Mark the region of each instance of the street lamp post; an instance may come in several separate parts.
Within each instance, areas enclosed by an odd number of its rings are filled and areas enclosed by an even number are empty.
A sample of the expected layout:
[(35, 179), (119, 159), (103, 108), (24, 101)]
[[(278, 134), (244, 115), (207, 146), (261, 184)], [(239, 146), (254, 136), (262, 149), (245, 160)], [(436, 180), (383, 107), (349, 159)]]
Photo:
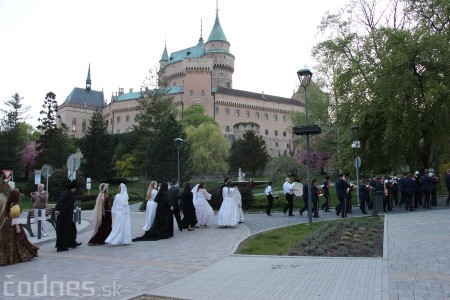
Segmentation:
[(174, 142), (176, 149), (177, 147), (177, 152), (178, 156), (177, 165), (178, 173), (177, 171), (178, 177), (178, 186), (181, 187), (180, 176), (180, 149), (182, 145), (183, 141), (181, 138), (177, 138), (173, 140), (175, 141)]
[(360, 142), (358, 139), (358, 134), (359, 126), (355, 125), (351, 126), (351, 128), (353, 135), (353, 141), (352, 146), (355, 150), (355, 160), (354, 164), (356, 169), (356, 179), (357, 185), (356, 183), (357, 189), (357, 201), (360, 201), (359, 182), (359, 169), (361, 164), (361, 160), (358, 156), (358, 150), (360, 147)]
[[(305, 125), (308, 126), (308, 113), (307, 96), (306, 92), (307, 88), (310, 84), (312, 76), (312, 72), (308, 69), (300, 69), (297, 73), (301, 85), (304, 89), (304, 94), (305, 116)], [(308, 196), (308, 209), (309, 223), (312, 224), (312, 205), (311, 196), (312, 198), (311, 191), (311, 182), (312, 182), (310, 174), (310, 154), (309, 135), (311, 134), (306, 134), (307, 148), (307, 174)]]

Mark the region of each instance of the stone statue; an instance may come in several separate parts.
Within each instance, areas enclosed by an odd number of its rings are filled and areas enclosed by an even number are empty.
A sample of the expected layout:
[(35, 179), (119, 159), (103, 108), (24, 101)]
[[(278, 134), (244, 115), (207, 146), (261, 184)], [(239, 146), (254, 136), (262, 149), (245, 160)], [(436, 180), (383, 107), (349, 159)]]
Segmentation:
[(245, 177), (246, 174), (242, 172), (241, 168), (239, 168), (238, 173), (238, 181), (243, 181)]

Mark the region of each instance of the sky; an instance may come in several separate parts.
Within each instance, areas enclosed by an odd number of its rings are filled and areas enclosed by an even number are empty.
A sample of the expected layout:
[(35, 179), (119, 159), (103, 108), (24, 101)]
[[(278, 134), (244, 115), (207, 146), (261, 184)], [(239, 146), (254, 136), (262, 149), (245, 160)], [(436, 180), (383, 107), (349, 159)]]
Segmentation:
[(0, 0), (0, 103), (12, 99), (12, 95), (17, 92), (23, 97), (22, 104), (30, 107), (28, 123), (37, 126), (39, 114), (46, 95), (50, 90), (55, 93), (58, 104), (62, 104), (74, 87), (85, 87), (88, 68), (91, 64), (92, 90), (103, 90), (108, 104), (113, 94), (123, 87), (126, 93), (131, 87), (135, 91), (139, 90), (151, 70), (158, 66), (166, 43), (169, 54), (196, 45), (201, 32), (206, 43), (214, 24), (217, 2), (220, 23), (230, 45), (230, 51), (235, 57), (235, 70), (233, 76), (233, 88), (253, 92), (263, 92), (270, 95), (290, 97), (299, 85), (296, 71), (307, 66), (314, 73), (315, 62), (311, 55), (311, 49), (317, 42), (318, 25), (327, 11), (334, 12), (345, 5), (349, 0), (328, 0), (304, 1), (280, 0), (276, 1), (236, 0), (128, 0)]

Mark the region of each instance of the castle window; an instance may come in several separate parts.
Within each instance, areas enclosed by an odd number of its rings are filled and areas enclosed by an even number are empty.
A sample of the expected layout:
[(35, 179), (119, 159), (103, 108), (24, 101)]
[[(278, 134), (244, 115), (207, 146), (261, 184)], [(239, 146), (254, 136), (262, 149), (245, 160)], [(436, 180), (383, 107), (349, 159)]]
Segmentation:
[(283, 116), (283, 122), (286, 122), (286, 116)]
[(230, 114), (230, 112), (229, 108), (226, 108), (225, 110), (225, 114), (228, 115)]
[(249, 118), (250, 118), (250, 111), (246, 111), (246, 117)]
[(76, 121), (75, 117), (72, 121), (72, 131), (75, 132), (76, 130)]
[(117, 123), (120, 123), (121, 119), (119, 115), (116, 120)]
[(286, 133), (287, 132), (283, 131), (283, 137), (286, 137)]
[(130, 116), (128, 114), (126, 117), (126, 122), (129, 122), (130, 120)]
[(275, 113), (274, 117), (274, 121), (277, 121), (277, 115)]
[(219, 113), (219, 108), (217, 105), (215, 108), (215, 114), (218, 115)]
[(227, 88), (231, 88), (231, 83), (230, 82), (226, 82), (226, 86)]
[(85, 133), (86, 131), (86, 120), (84, 119), (82, 123), (82, 133)]
[(109, 124), (109, 120), (106, 120), (105, 122), (106, 126), (107, 128)]
[(219, 77), (224, 77), (224, 74), (223, 73), (219, 73)]
[(276, 136), (278, 136), (278, 131), (276, 129), (274, 132), (275, 137)]
[(238, 110), (235, 111), (235, 116), (239, 117), (240, 115), (240, 111)]
[(194, 91), (192, 90), (190, 90), (190, 97), (194, 97)]
[(228, 132), (230, 131), (230, 127), (229, 126), (225, 126), (225, 131)]
[(255, 118), (258, 119), (259, 119), (259, 112), (255, 112)]
[(264, 113), (264, 119), (267, 120), (268, 120), (268, 113)]
[(268, 129), (265, 129), (265, 135), (268, 135), (269, 133)]
[(205, 90), (202, 90), (201, 93), (201, 97), (205, 97)]

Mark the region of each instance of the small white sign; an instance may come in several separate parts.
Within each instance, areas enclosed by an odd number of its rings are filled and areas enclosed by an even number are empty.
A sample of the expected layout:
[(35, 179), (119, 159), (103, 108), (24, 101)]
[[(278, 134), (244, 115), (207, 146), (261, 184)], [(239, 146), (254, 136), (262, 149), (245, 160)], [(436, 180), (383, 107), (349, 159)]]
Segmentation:
[(90, 190), (91, 188), (91, 178), (86, 178), (86, 189)]
[(35, 170), (35, 185), (37, 185), (41, 183), (41, 170)]

